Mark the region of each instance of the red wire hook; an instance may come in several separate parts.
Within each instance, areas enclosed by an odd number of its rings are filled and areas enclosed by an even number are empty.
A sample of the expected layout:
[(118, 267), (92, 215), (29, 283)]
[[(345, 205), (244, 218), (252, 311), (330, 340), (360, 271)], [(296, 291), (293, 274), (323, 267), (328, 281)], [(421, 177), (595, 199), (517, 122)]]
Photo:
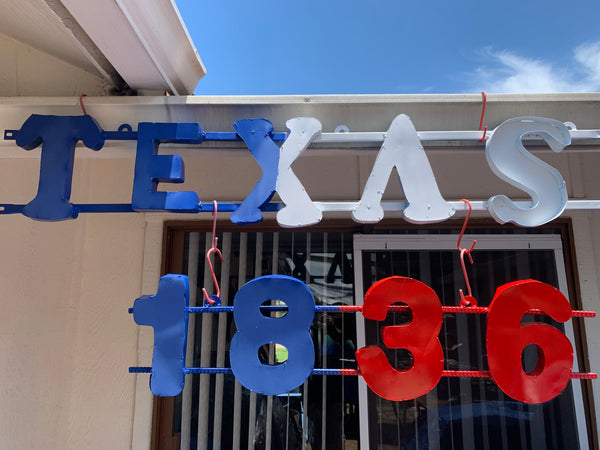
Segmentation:
[(468, 205), (468, 212), (461, 230), (457, 244), (457, 248), (460, 252), (461, 264), (468, 294), (466, 297), (461, 289), (459, 290), (460, 296), (460, 306), (477, 306), (476, 299), (472, 295), (471, 287), (469, 281), (465, 263), (464, 256), (467, 255), (471, 264), (473, 264), (473, 260), (470, 254), (474, 247), (477, 241), (474, 240), (470, 248), (466, 249), (459, 247), (472, 211), (472, 206), (470, 201), (466, 199), (460, 199)]
[(79, 98), (79, 102), (84, 115), (87, 115), (87, 113), (83, 103), (83, 97), (84, 97), (88, 96), (85, 94), (81, 94)]
[[(217, 247), (218, 238), (216, 236), (217, 207), (217, 201), (213, 201), (213, 219), (212, 242), (212, 247), (208, 251), (206, 255), (207, 262), (212, 276), (213, 281), (216, 291), (216, 297), (220, 298), (220, 289), (214, 269), (210, 258), (210, 254), (217, 253), (222, 263), (223, 257), (221, 251)], [(205, 287), (202, 290), (205, 299), (208, 303), (212, 305), (216, 303), (213, 299), (209, 297), (209, 296)]]
[[(482, 110), (479, 127), (479, 131), (483, 130), (482, 129), (483, 122), (486, 108), (487, 98), (486, 93), (483, 91), (481, 92), (482, 96), (482, 102), (483, 100)], [(485, 126), (482, 137), (479, 142), (484, 142), (487, 134), (488, 127), (486, 126)]]

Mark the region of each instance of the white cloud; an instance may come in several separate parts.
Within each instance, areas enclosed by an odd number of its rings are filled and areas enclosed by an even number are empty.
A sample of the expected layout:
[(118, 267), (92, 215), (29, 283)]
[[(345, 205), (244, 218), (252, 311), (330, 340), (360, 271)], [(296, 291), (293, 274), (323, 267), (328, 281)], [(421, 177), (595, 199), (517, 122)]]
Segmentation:
[(595, 85), (597, 89), (600, 84), (600, 42), (581, 45), (575, 49), (574, 56), (575, 61), (580, 64), (586, 73), (587, 79)]
[(479, 66), (471, 76), (473, 89), (468, 91), (476, 91), (481, 90), (492, 93), (542, 93), (565, 92), (592, 92), (600, 90), (600, 42), (579, 45), (573, 52), (573, 63), (563, 68), (559, 68), (553, 63), (539, 59), (526, 58), (509, 51), (494, 51), (490, 49), (485, 49), (485, 54), (490, 60), (491, 65)]

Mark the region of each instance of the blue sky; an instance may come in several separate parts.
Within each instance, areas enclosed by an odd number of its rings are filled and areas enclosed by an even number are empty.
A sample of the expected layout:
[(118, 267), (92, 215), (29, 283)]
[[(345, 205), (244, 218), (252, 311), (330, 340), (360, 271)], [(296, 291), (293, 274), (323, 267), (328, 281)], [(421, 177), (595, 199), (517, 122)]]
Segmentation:
[(600, 0), (572, 0), (568, 2), (551, 0), (453, 1), (425, 0), (345, 0), (304, 0), (291, 2), (286, 0), (212, 0), (175, 0), (207, 70), (207, 75), (201, 79), (195, 91), (197, 95), (365, 94), (475, 93), (592, 92), (600, 91)]

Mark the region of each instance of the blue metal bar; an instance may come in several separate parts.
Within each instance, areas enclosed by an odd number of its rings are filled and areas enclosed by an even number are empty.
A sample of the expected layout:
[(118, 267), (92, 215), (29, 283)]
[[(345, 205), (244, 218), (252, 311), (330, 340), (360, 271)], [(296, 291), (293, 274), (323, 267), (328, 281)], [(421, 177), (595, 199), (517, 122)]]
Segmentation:
[[(131, 206), (131, 204), (75, 204), (74, 207), (81, 213), (128, 213), (137, 212)], [(21, 204), (0, 204), (0, 214), (17, 214), (22, 212), (25, 205)], [(218, 203), (218, 212), (233, 212), (242, 204), (240, 203)], [(284, 203), (269, 203), (260, 209), (265, 212), (276, 212), (284, 207)], [(213, 203), (201, 203), (199, 212), (214, 212), (214, 207)], [(159, 213), (163, 210), (157, 210)]]
[[(219, 212), (232, 212), (236, 210), (242, 203), (219, 203), (217, 208)], [(267, 212), (276, 212), (284, 207), (284, 203), (268, 203), (261, 208), (262, 211)], [(214, 212), (214, 207), (213, 203), (200, 203), (200, 212)]]
[(102, 134), (105, 140), (137, 140), (138, 136), (137, 131), (132, 131), (130, 127), (129, 129), (125, 130), (115, 131), (103, 131)]
[[(235, 132), (204, 132), (203, 136), (206, 141), (242, 141), (239, 135)], [(283, 132), (274, 132), (270, 134), (273, 141), (277, 142), (281, 142), (285, 141), (287, 137), (287, 133)]]
[(13, 214), (22, 213), (23, 209), (25, 205), (5, 204), (0, 204), (0, 214)]
[[(103, 131), (102, 134), (105, 140), (137, 140), (138, 136), (138, 131), (133, 131), (131, 127), (122, 125), (119, 129), (119, 131)], [(202, 132), (203, 140), (208, 141), (243, 141), (236, 132)], [(282, 142), (287, 139), (288, 133), (284, 132), (274, 132), (270, 134), (272, 140), (276, 142)], [(15, 140), (19, 130), (4, 129), (4, 140)]]
[(74, 206), (79, 210), (80, 213), (127, 213), (136, 212), (131, 206), (131, 204), (79, 204)]
[[(233, 374), (232, 368), (192, 367), (184, 367), (183, 372), (186, 374)], [(360, 370), (356, 369), (313, 369), (310, 375), (317, 376), (335, 375), (354, 376), (360, 376)], [(473, 370), (469, 371), (449, 370), (444, 370), (441, 376), (448, 377), (490, 377), (489, 371)], [(571, 372), (570, 379), (597, 379), (597, 373), (579, 372)], [(129, 373), (151, 373), (152, 367), (129, 367)]]
[(4, 140), (16, 140), (16, 137), (19, 130), (15, 130), (5, 129), (4, 132)]
[(151, 373), (151, 367), (129, 367), (129, 373)]
[[(126, 213), (137, 212), (131, 208), (131, 204), (75, 204), (74, 206), (78, 211), (80, 213)], [(0, 214), (13, 214), (22, 213), (23, 209), (26, 205), (6, 204), (0, 204)]]
[(231, 374), (233, 373), (231, 368), (209, 368), (189, 367), (184, 367), (184, 373), (188, 374), (202, 374), (200, 373), (209, 374)]
[[(187, 309), (189, 313), (229, 313), (233, 312), (233, 306), (203, 306), (201, 307), (188, 307)], [(269, 306), (260, 306), (260, 312), (287, 312), (289, 308), (285, 305)], [(342, 311), (341, 306), (323, 306), (319, 305), (315, 307), (315, 312), (338, 312)]]
[(187, 309), (189, 313), (228, 313), (233, 312), (233, 306), (206, 306), (204, 307), (188, 307)]
[[(230, 368), (200, 367), (184, 367), (183, 370), (185, 374), (233, 374), (232, 369)], [(312, 369), (312, 375), (322, 376), (325, 375), (355, 375), (354, 370), (342, 369)], [(151, 373), (152, 367), (129, 367), (129, 373)]]

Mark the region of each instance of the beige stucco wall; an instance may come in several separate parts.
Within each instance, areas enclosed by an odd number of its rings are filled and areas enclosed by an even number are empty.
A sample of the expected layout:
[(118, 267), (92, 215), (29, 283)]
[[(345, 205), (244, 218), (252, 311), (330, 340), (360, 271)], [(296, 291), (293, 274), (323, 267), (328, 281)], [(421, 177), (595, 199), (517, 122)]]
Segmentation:
[[(147, 375), (128, 375), (129, 365), (150, 365), (152, 332), (136, 325), (127, 311), (138, 295), (155, 293), (160, 269), (162, 222), (169, 217), (209, 220), (210, 216), (150, 214), (82, 214), (77, 220), (54, 223), (37, 222), (20, 215), (3, 215), (0, 239), (0, 277), (3, 295), (0, 331), (0, 448), (5, 449), (145, 449), (149, 443), (151, 403)], [(266, 117), (274, 122), (276, 131), (284, 131), (285, 119), (308, 114), (322, 120), (326, 132), (343, 123), (353, 131), (384, 131), (396, 114), (405, 113), (412, 117), (417, 130), (473, 130), (478, 123), (478, 97), (457, 97), (430, 104), (423, 100), (405, 101), (378, 99), (369, 103), (352, 99), (296, 99), (278, 102), (233, 100), (223, 106), (223, 99), (196, 105), (196, 99), (88, 99), (88, 110), (105, 130), (115, 130), (120, 123), (147, 121), (199, 121), (207, 131), (229, 131), (234, 120), (250, 117)], [(164, 148), (168, 152), (183, 153), (186, 165), (186, 184), (160, 188), (196, 190), (204, 201), (241, 201), (260, 177), (260, 168), (246, 150), (220, 150), (227, 156), (216, 158), (217, 150), (203, 153), (185, 148)], [(377, 153), (373, 150), (337, 152), (310, 150), (294, 163), (294, 169), (314, 200), (358, 200)], [(76, 203), (130, 202), (135, 150), (130, 144), (109, 144), (101, 151), (78, 150), (74, 176), (72, 201)], [(520, 192), (494, 177), (487, 165), (481, 148), (465, 151), (433, 151), (428, 154), (442, 194), (450, 201), (466, 197), (479, 201), (500, 193), (522, 199)], [(490, 99), (488, 124), (493, 128), (506, 118), (532, 114), (575, 122), (579, 128), (600, 128), (599, 97), (590, 102), (580, 98), (557, 101)], [(596, 232), (600, 226), (600, 212), (583, 211), (564, 214), (573, 218), (583, 307), (600, 311), (600, 241)], [(24, 152), (12, 143), (0, 141), (0, 203), (28, 203), (36, 194), (40, 151)], [(600, 183), (596, 175), (600, 153), (564, 153), (560, 154), (542, 153), (541, 157), (559, 170), (567, 182), (570, 198), (600, 199)], [(0, 129), (18, 129), (29, 113), (79, 114), (77, 99), (0, 101)], [(600, 372), (600, 330), (593, 319), (586, 319), (592, 370)], [(399, 181), (391, 179), (384, 200), (402, 199)], [(596, 405), (600, 405), (598, 384), (594, 382)], [(350, 220), (350, 214), (337, 214)]]

